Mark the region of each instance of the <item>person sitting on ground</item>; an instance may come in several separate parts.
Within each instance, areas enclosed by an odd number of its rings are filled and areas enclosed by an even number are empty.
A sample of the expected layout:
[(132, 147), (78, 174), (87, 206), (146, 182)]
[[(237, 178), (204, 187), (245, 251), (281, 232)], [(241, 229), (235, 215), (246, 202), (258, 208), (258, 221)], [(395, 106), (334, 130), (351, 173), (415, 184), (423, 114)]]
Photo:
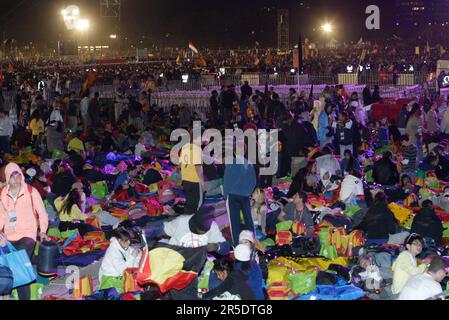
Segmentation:
[(443, 257), (434, 256), (428, 266), (427, 271), (411, 277), (406, 283), (399, 296), (398, 300), (419, 300), (436, 299), (438, 295), (444, 293), (440, 284), (446, 276), (447, 272), (446, 270), (447, 264)]
[(341, 171), (343, 175), (347, 174), (348, 173), (353, 169), (358, 171), (362, 170), (360, 164), (356, 158), (355, 160), (355, 158), (350, 150), (346, 150), (344, 153), (344, 157), (341, 162)]
[(58, 229), (62, 232), (72, 230), (78, 230), (81, 236), (83, 236), (87, 233), (93, 231), (98, 231), (98, 229), (90, 225), (85, 222), (88, 217), (82, 209), (83, 205), (82, 200), (82, 196), (80, 192), (77, 188), (73, 188), (66, 197), (58, 197), (54, 203), (59, 216), (60, 221)]
[(434, 243), (434, 246), (438, 247), (442, 244), (443, 233), (444, 229), (440, 218), (436, 215), (435, 210), (433, 204), (431, 200), (425, 200), (422, 204), (422, 208), (418, 214), (414, 218), (410, 232), (419, 234), (425, 239), (425, 243), (430, 244)]
[(401, 253), (397, 259), (393, 264), (392, 269), (394, 273), (393, 279), (392, 292), (395, 295), (399, 294), (402, 290), (410, 278), (415, 275), (421, 274), (425, 271), (429, 258), (426, 258), (421, 265), (418, 266), (418, 263), (416, 258), (422, 251), (424, 245), (424, 241), (422, 237), (418, 234), (412, 233), (406, 239), (404, 245), (407, 249)]
[(440, 154), (438, 154), (434, 160), (430, 163), (435, 167), (435, 173), (438, 179), (447, 182), (449, 181), (449, 161), (444, 155)]
[(268, 230), (273, 229), (278, 222), (289, 221), (296, 222), (304, 224), (306, 231), (306, 235), (311, 236), (314, 231), (314, 224), (311, 212), (306, 206), (307, 198), (307, 194), (304, 192), (297, 192), (292, 198), (291, 202), (287, 203), (277, 216), (275, 215), (272, 217), (276, 219), (272, 225), (268, 225), (267, 228)]
[(363, 230), (366, 234), (366, 238), (368, 242), (381, 243), (387, 243), (390, 235), (395, 234), (398, 228), (398, 224), (392, 212), (388, 207), (387, 197), (384, 192), (378, 192), (374, 198), (374, 202), (367, 212), (362, 222), (357, 228)]
[(341, 184), (341, 187), (339, 195), (339, 200), (347, 205), (345, 206), (352, 205), (358, 205), (361, 207), (366, 207), (366, 205), (359, 205), (365, 200), (363, 183), (361, 179), (361, 175), (360, 172), (354, 169), (350, 169), (349, 173), (346, 175)]
[(317, 193), (320, 189), (320, 181), (317, 175), (317, 167), (315, 161), (310, 160), (305, 168), (299, 170), (297, 174), (294, 176), (288, 193), (286, 198), (292, 198), (296, 193), (304, 191), (304, 192)]
[(392, 160), (392, 154), (390, 151), (386, 151), (383, 155), (383, 157), (374, 164), (373, 172), (373, 176), (374, 182), (383, 186), (393, 186), (399, 183), (399, 173), (396, 165)]
[(118, 290), (123, 289), (123, 275), (125, 270), (129, 268), (135, 268), (139, 267), (140, 262), (142, 255), (141, 249), (131, 248), (131, 243), (132, 235), (130, 231), (123, 227), (120, 227), (113, 231), (113, 236), (110, 241), (110, 245), (106, 252), (104, 259), (102, 261), (99, 273), (100, 290), (107, 289), (114, 287), (118, 289)]
[(144, 153), (146, 153), (147, 150), (145, 144), (146, 142), (145, 137), (141, 136), (138, 141), (138, 143), (135, 148), (135, 152), (134, 153), (136, 157), (143, 157)]
[[(208, 292), (203, 297), (204, 300), (212, 300), (213, 298), (217, 298), (226, 293), (237, 296), (242, 300), (256, 300), (253, 290), (248, 282), (249, 280), (248, 276), (241, 270), (237, 269), (234, 262), (228, 258), (227, 258), (214, 261), (214, 267), (213, 271), (215, 271), (218, 277), (222, 282), (222, 284)], [(245, 245), (238, 245), (234, 252), (237, 262), (247, 263), (250, 259), (250, 249)]]

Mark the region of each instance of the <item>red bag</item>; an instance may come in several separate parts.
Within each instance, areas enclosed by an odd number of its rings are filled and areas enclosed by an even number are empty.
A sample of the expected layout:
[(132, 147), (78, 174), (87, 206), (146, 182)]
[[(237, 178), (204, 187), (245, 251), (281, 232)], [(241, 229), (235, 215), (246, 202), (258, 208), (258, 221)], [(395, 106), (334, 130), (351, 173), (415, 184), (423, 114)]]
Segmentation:
[(92, 231), (94, 232), (90, 232), (84, 235), (84, 240), (88, 240), (92, 241), (97, 242), (105, 241), (106, 240), (106, 236), (104, 232), (102, 231)]
[(87, 219), (86, 218), (86, 223), (93, 226), (94, 227), (98, 229), (102, 228), (101, 227), (101, 222), (98, 216), (93, 216), (91, 217)]
[(140, 183), (135, 183), (135, 187), (134, 187), (137, 192), (142, 194), (146, 194), (150, 193), (150, 190), (148, 186), (144, 184)]
[(291, 245), (292, 243), (293, 236), (291, 232), (289, 231), (280, 231), (276, 236), (276, 244), (281, 245)]
[(153, 217), (160, 216), (163, 212), (164, 210), (162, 205), (157, 201), (153, 200), (150, 200), (145, 204), (145, 208), (146, 206), (148, 216)]

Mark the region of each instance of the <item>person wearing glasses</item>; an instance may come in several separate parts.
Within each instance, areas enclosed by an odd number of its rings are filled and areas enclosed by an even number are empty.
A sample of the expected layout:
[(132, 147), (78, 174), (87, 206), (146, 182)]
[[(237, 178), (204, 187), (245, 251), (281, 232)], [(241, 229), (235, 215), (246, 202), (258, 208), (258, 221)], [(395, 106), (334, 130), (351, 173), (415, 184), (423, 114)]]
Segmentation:
[(430, 257), (426, 258), (421, 265), (418, 265), (418, 262), (416, 258), (422, 252), (424, 245), (424, 240), (419, 234), (413, 233), (406, 238), (404, 245), (406, 249), (399, 255), (397, 259), (393, 264), (392, 269), (394, 273), (393, 276), (393, 280), (392, 291), (393, 295), (399, 295), (409, 279), (413, 276), (424, 273), (426, 269), (427, 265), (430, 261)]

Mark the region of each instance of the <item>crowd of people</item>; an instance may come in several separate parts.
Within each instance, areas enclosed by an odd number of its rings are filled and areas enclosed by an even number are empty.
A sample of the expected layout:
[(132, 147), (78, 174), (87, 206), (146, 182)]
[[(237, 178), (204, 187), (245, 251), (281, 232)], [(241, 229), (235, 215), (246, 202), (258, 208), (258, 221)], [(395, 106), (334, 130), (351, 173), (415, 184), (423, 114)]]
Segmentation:
[[(182, 299), (226, 299), (260, 300), (271, 298), (264, 254), (270, 251), (260, 240), (275, 236), (278, 223), (289, 221), (304, 225), (303, 239), (315, 239), (323, 221), (351, 232), (359, 230), (367, 242), (351, 254), (358, 262), (345, 273), (351, 276), (346, 281), (370, 291), (354, 279), (380, 279), (384, 299), (427, 299), (442, 294), (447, 265), (442, 257), (446, 245), (442, 215), (449, 213), (449, 157), (449, 109), (446, 100), (414, 99), (403, 106), (397, 122), (387, 117), (374, 121), (369, 107), (382, 99), (379, 87), (366, 87), (362, 94), (347, 92), (342, 85), (326, 87), (318, 101), (306, 92), (297, 92), (292, 87), (287, 104), (281, 102), (275, 88), (268, 88), (263, 92), (255, 90), (246, 82), (239, 89), (232, 85), (213, 92), (210, 99), (210, 110), (207, 114), (193, 113), (185, 106), (173, 106), (168, 113), (152, 104), (151, 91), (127, 90), (134, 79), (123, 76), (123, 84), (112, 104), (106, 104), (98, 93), (84, 88), (81, 101), (77, 92), (62, 94), (51, 84), (44, 92), (32, 85), (18, 92), (13, 104), (0, 110), (0, 150), (2, 165), (0, 197), (0, 244), (3, 248), (8, 242), (18, 249), (24, 249), (31, 259), (36, 242), (49, 241), (48, 228), (55, 227), (61, 232), (77, 230), (81, 236), (103, 230), (110, 241), (99, 271), (100, 289), (106, 290), (118, 282), (127, 268), (138, 267), (145, 252), (133, 245), (136, 237), (134, 226), (115, 217), (106, 211), (118, 195), (127, 199), (140, 199), (142, 189), (167, 180), (168, 175), (178, 175), (184, 200), (181, 211), (173, 193), (159, 195), (158, 201), (165, 205), (162, 216), (169, 219), (157, 225), (145, 221), (140, 226), (146, 242), (154, 244), (162, 239), (170, 246), (193, 249), (203, 248), (215, 258), (209, 272), (208, 290), (198, 297), (198, 278), (181, 290), (172, 290), (167, 294), (150, 285), (145, 290), (146, 297)], [(277, 172), (270, 176), (260, 174), (263, 164), (250, 162), (236, 153), (232, 164), (223, 165), (216, 161), (209, 165), (192, 164), (191, 158), (202, 151), (195, 144), (187, 144), (182, 148), (180, 166), (175, 166), (158, 152), (166, 156), (170, 149), (169, 133), (178, 128), (192, 129), (192, 121), (201, 121), (203, 129), (279, 129), (279, 142), (276, 149), (279, 164)], [(89, 224), (91, 185), (104, 181), (107, 187), (100, 227)], [(230, 230), (221, 228), (215, 219), (213, 207), (205, 204), (205, 198), (214, 196), (225, 201)], [(408, 231), (400, 222), (388, 203), (406, 203), (418, 210)], [(112, 67), (96, 70), (105, 77), (127, 71)], [(30, 299), (30, 284), (18, 288), (19, 299)], [(319, 210), (309, 204), (313, 196), (322, 198), (326, 205)], [(382, 249), (387, 243), (396, 245), (397, 253)], [(116, 167), (107, 167), (120, 154), (128, 161), (116, 161)], [(422, 182), (433, 178), (433, 193)], [(38, 79), (40, 70), (21, 79)], [(355, 209), (357, 214), (345, 217), (340, 214)], [(292, 178), (283, 189), (278, 186), (288, 177)], [(28, 156), (28, 160), (18, 165), (16, 160)], [(260, 218), (260, 206), (267, 215)]]

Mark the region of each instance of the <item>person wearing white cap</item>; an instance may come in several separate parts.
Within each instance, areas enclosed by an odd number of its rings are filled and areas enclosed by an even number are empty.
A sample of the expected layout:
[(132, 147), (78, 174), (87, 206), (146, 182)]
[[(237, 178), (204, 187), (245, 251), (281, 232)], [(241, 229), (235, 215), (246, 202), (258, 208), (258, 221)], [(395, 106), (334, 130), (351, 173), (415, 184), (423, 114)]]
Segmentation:
[(256, 240), (254, 234), (250, 231), (244, 230), (240, 235), (239, 240), (240, 244), (236, 247), (234, 251), (234, 255), (236, 259), (235, 268), (241, 271), (248, 277), (248, 281), (251, 288), (255, 296), (256, 300), (265, 300), (265, 295), (263, 291), (263, 277), (261, 269), (259, 263), (255, 260), (259, 260), (255, 250), (255, 242)]

